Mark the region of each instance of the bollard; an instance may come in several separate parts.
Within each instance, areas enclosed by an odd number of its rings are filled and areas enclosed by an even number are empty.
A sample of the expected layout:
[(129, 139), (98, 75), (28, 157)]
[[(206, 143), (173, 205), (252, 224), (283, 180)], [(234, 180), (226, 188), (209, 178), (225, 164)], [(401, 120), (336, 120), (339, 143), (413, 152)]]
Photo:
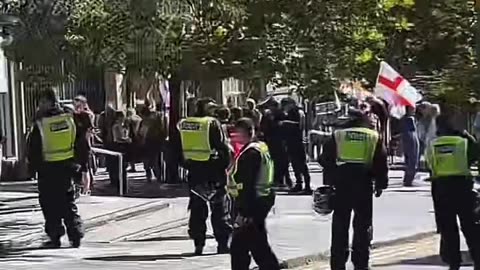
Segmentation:
[(118, 158), (119, 164), (119, 169), (118, 167), (119, 173), (119, 190), (120, 196), (124, 196), (128, 191), (128, 176), (125, 180), (125, 185), (124, 187), (123, 170), (123, 155), (122, 153), (104, 149), (100, 148), (92, 147), (92, 152), (97, 153), (108, 155), (115, 156)]

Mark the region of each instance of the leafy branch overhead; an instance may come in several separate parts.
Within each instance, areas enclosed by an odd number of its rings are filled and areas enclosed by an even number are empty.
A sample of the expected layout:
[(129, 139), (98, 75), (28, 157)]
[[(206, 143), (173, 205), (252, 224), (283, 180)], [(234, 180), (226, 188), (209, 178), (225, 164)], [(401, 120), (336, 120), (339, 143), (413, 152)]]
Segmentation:
[(343, 78), (365, 80), (371, 84), (375, 81), (380, 60), (387, 61), (423, 90), (434, 96), (450, 91), (453, 85), (468, 96), (477, 95), (472, 89), (478, 89), (474, 28), (476, 24), (473, 1), (449, 0), (442, 1), (396, 0), (316, 1), (308, 0), (100, 0), (5, 0), (0, 8), (5, 12), (18, 16), (22, 23), (14, 29), (15, 41), (7, 50), (8, 57), (24, 62), (47, 63), (64, 59), (68, 70), (77, 75), (98, 67), (123, 72), (131, 72), (149, 76), (157, 72), (166, 77), (176, 75), (186, 79), (223, 78), (231, 76), (239, 78), (263, 78), (280, 85), (294, 85), (310, 96), (330, 94)]

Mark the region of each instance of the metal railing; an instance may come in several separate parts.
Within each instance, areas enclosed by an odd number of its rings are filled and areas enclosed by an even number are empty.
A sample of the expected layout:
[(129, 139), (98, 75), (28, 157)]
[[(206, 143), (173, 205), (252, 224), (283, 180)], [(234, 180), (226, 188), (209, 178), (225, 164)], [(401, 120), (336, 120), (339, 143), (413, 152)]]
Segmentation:
[[(124, 183), (123, 174), (123, 155), (122, 153), (104, 149), (100, 148), (92, 147), (92, 152), (97, 153), (114, 156), (118, 158), (118, 169), (119, 175), (118, 173), (119, 183), (119, 190), (120, 196), (124, 196), (128, 191), (128, 176)], [(125, 187), (124, 185), (125, 182)]]

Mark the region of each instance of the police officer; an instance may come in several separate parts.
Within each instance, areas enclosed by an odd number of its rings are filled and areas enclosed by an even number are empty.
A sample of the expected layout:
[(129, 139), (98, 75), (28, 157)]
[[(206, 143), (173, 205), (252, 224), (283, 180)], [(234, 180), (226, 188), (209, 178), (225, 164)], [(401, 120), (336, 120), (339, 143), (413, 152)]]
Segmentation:
[[(310, 182), (310, 177), (309, 170), (307, 165), (305, 148), (303, 143), (304, 117), (303, 113), (292, 98), (284, 98), (281, 102), (286, 114), (286, 118), (283, 122), (283, 125), (285, 133), (285, 139), (288, 157), (292, 164), (296, 180), (296, 185), (289, 191), (294, 192), (300, 192), (303, 190), (303, 194), (311, 195), (312, 193)], [(305, 188), (302, 187), (302, 178), (305, 183)]]
[(285, 119), (285, 115), (281, 109), (280, 111), (280, 105), (272, 96), (263, 101), (257, 106), (264, 109), (260, 124), (260, 129), (263, 139), (269, 147), (270, 153), (275, 165), (274, 185), (278, 187), (292, 186), (292, 182), (288, 170), (288, 158), (286, 150), (286, 145), (284, 128), (282, 125)]
[(257, 108), (256, 102), (254, 99), (250, 98), (249, 97), (246, 101), (246, 104), (249, 109), (252, 113), (252, 119), (254, 122), (256, 130), (257, 129), (258, 129), (261, 119), (261, 114), (259, 110)]
[(183, 153), (181, 160), (183, 165), (188, 171), (188, 181), (191, 191), (190, 196), (189, 209), (191, 210), (189, 224), (189, 235), (194, 240), (195, 248), (195, 254), (201, 255), (205, 244), (207, 226), (205, 222), (208, 216), (208, 206), (209, 204), (212, 212), (211, 218), (215, 237), (218, 244), (217, 251), (220, 254), (229, 252), (228, 243), (232, 230), (229, 212), (229, 202), (227, 198), (226, 187), (226, 170), (230, 162), (230, 154), (220, 124), (216, 119), (212, 117), (217, 106), (212, 100), (208, 99), (198, 100), (197, 107), (197, 111), (194, 117), (189, 117), (179, 122), (178, 127), (180, 138), (177, 139), (179, 147), (179, 152)]
[(267, 144), (254, 140), (255, 130), (254, 122), (250, 119), (246, 118), (242, 118), (236, 122), (236, 131), (244, 146), (236, 160), (228, 187), (230, 192), (236, 199), (235, 203), (237, 215), (231, 245), (231, 270), (248, 270), (251, 261), (250, 254), (251, 253), (260, 270), (273, 270), (280, 269), (278, 261), (275, 255), (269, 245), (267, 235), (265, 224), (265, 220), (269, 212), (274, 204), (275, 196), (274, 192), (270, 188), (273, 182), (273, 162), (270, 156)]
[(74, 174), (80, 172), (80, 166), (74, 163), (74, 148), (76, 132), (72, 114), (65, 114), (59, 105), (53, 90), (47, 90), (40, 96), (37, 118), (29, 141), (28, 160), (33, 171), (38, 173), (39, 202), (45, 219), (45, 230), (50, 240), (44, 244), (45, 247), (56, 248), (60, 247), (61, 243), (60, 239), (65, 233), (65, 229), (61, 221), (65, 224), (68, 237), (73, 247), (79, 247), (83, 236), (82, 221), (79, 215), (74, 199), (74, 192), (72, 181)]
[(475, 206), (475, 197), (472, 191), (474, 183), (470, 171), (470, 166), (474, 161), (478, 160), (478, 151), (475, 139), (465, 131), (461, 132), (454, 129), (448, 119), (441, 117), (438, 122), (437, 138), (431, 141), (427, 148), (426, 155), (427, 163), (431, 172), (432, 194), (436, 216), (437, 226), (441, 235), (440, 254), (443, 261), (449, 265), (452, 270), (460, 269), (461, 261), (459, 230), (457, 222), (457, 217), (459, 218), (462, 231), (466, 239), (476, 270), (480, 270), (480, 225), (476, 223), (474, 212)]
[[(388, 184), (388, 175), (387, 154), (384, 146), (377, 132), (367, 128), (369, 124), (368, 119), (360, 110), (350, 110), (350, 119), (343, 128), (335, 131), (333, 137), (325, 144), (323, 153), (320, 158), (320, 163), (324, 169), (324, 185), (332, 185), (335, 189), (335, 196), (333, 210), (331, 254), (330, 264), (332, 270), (344, 270), (349, 254), (349, 229), (352, 210), (354, 212), (353, 229), (352, 261), (356, 270), (364, 270), (369, 269), (369, 252), (372, 235), (372, 194), (375, 189), (375, 196), (379, 197)], [(371, 180), (375, 180), (374, 187)]]

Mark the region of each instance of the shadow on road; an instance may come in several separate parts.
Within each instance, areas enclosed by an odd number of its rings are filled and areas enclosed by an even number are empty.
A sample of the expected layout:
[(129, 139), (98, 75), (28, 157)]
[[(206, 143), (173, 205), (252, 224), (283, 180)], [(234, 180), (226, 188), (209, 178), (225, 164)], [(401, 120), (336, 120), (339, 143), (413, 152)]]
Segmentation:
[[(444, 264), (441, 259), (438, 255), (431, 255), (433, 256), (422, 257), (420, 258), (403, 260), (392, 263), (384, 264), (375, 264), (373, 265), (379, 267), (394, 266), (408, 265), (423, 266), (445, 266), (445, 262)], [(464, 262), (461, 266), (473, 266), (473, 264), (469, 256), (468, 252), (464, 251), (462, 253), (462, 257)]]
[[(170, 184), (160, 183), (156, 181), (148, 182), (145, 177), (137, 176), (133, 177), (129, 176), (128, 181), (128, 192), (126, 195), (127, 197), (144, 198), (172, 198), (189, 197), (189, 187), (185, 184)], [(111, 185), (109, 180), (96, 180), (94, 188), (92, 192), (92, 196), (118, 196), (118, 189)]]
[[(38, 193), (37, 183), (34, 181), (23, 181), (21, 182), (2, 182), (0, 186), (0, 192), (11, 192), (30, 193)], [(29, 199), (36, 198), (36, 196), (21, 196), (17, 198), (3, 198), (2, 201), (8, 202), (12, 201), (23, 200)]]
[(425, 195), (429, 197), (431, 196), (431, 192), (429, 191), (422, 190), (416, 189), (412, 188), (414, 189), (390, 189), (385, 192), (388, 193), (413, 193)]
[[(199, 257), (191, 253), (183, 253), (179, 254), (172, 254), (150, 255), (135, 255), (117, 256), (101, 257), (97, 257), (85, 258), (85, 260), (106, 261), (124, 261), (122, 262), (131, 261), (147, 261), (170, 260), (181, 260), (186, 258), (197, 257)], [(218, 255), (215, 253), (211, 253), (213, 254), (205, 254), (201, 256), (209, 256)]]
[(24, 248), (20, 248), (16, 246), (9, 242), (2, 242), (4, 243), (0, 243), (0, 260), (3, 260), (18, 257), (23, 257), (26, 251), (28, 251), (28, 249)]
[[(147, 242), (166, 241), (188, 241), (192, 239), (188, 236), (159, 236), (157, 237), (152, 237), (139, 239), (131, 240), (127, 240), (130, 242)], [(206, 239), (213, 239), (215, 238), (211, 235), (206, 235)]]

